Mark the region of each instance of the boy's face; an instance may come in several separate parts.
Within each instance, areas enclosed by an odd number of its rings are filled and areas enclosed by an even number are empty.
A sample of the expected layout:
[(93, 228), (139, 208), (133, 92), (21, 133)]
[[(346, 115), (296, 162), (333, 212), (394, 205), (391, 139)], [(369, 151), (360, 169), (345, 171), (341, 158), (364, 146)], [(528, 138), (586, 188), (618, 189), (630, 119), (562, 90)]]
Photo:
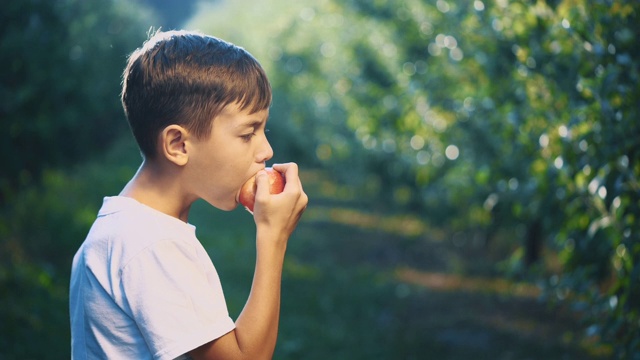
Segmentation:
[(240, 111), (237, 104), (229, 104), (213, 121), (210, 137), (192, 141), (189, 158), (187, 165), (189, 186), (196, 196), (203, 199), (212, 205), (223, 210), (233, 210), (237, 205), (237, 195), (243, 184), (265, 166), (265, 162), (273, 156), (273, 151), (265, 135), (265, 128), (268, 116), (268, 109), (251, 114), (246, 110)]

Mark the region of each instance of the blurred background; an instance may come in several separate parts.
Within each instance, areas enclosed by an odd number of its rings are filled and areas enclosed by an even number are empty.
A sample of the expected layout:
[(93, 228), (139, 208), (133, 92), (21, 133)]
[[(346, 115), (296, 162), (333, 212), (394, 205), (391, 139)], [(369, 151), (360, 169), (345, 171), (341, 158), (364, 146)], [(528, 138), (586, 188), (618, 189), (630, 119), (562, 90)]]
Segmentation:
[[(4, 134), (0, 149), (0, 359), (69, 359), (68, 289), (71, 259), (86, 235), (104, 196), (117, 194), (141, 162), (119, 104), (121, 74), (127, 55), (142, 44), (151, 28), (198, 30), (234, 42), (254, 54), (266, 69), (275, 92), (268, 133), (276, 154), (273, 162), (298, 161), (311, 203), (290, 243), (284, 271), (282, 315), (276, 359), (640, 359), (640, 73), (640, 2), (619, 0), (315, 0), (287, 1), (209, 0), (15, 0), (0, 4), (0, 120)], [(253, 220), (243, 209), (224, 213), (197, 202), (190, 218), (219, 271), (232, 317), (240, 313), (249, 292), (255, 257)]]

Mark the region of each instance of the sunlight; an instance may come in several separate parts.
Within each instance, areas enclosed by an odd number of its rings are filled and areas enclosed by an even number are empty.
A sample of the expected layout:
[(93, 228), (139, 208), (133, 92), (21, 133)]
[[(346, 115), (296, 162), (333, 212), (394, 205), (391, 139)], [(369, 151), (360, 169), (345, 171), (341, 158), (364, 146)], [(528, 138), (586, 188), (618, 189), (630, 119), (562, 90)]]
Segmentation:
[(433, 229), (427, 227), (427, 224), (415, 215), (406, 215), (386, 216), (368, 213), (353, 209), (333, 207), (314, 207), (308, 209), (305, 214), (305, 220), (310, 221), (327, 221), (344, 225), (357, 227), (362, 229), (383, 231), (390, 234), (413, 237), (422, 235), (427, 233), (427, 228), (429, 231), (429, 239), (442, 239), (443, 237), (440, 231)]
[(421, 271), (404, 267), (400, 267), (396, 272), (397, 279), (407, 283), (424, 287), (432, 290), (448, 292), (458, 291), (473, 292), (479, 292), (528, 298), (538, 298), (541, 293), (539, 288), (531, 284), (519, 283), (500, 278), (467, 277), (459, 275)]

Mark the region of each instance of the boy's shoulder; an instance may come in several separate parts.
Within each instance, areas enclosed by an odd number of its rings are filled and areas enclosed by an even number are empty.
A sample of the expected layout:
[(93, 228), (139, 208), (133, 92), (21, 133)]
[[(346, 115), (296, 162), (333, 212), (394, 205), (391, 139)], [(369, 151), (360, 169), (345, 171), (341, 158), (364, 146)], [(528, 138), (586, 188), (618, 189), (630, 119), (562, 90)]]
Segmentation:
[(143, 204), (132, 198), (120, 196), (105, 197), (96, 219), (84, 242), (85, 251), (102, 253), (107, 252), (111, 257), (115, 255), (124, 261), (157, 244), (167, 241), (174, 241), (180, 243), (194, 245), (198, 242), (195, 236), (195, 227)]
[(162, 232), (195, 233), (195, 227), (178, 219), (139, 202), (133, 198), (124, 196), (104, 197), (103, 204), (98, 213), (96, 223), (103, 221), (107, 223), (117, 223), (121, 225), (113, 230), (121, 230), (123, 233), (140, 231), (152, 233), (157, 232)]

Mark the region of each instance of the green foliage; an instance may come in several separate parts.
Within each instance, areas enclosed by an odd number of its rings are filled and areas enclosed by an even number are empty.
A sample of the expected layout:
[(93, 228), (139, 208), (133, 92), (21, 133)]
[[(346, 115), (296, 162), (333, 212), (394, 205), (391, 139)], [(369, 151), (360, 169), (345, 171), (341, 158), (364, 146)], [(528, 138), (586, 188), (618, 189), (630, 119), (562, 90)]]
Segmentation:
[(4, 174), (0, 180), (0, 203), (5, 202), (15, 188), (38, 179), (43, 169), (58, 166), (68, 166), (100, 151), (127, 128), (118, 99), (121, 75), (127, 54), (137, 47), (145, 37), (145, 29), (142, 21), (147, 15), (123, 1), (83, 1), (71, 0), (39, 1), (3, 1), (0, 10), (0, 66), (3, 70), (0, 76), (0, 96), (3, 100), (0, 106), (0, 118), (8, 136), (0, 147)]
[(51, 354), (59, 354), (62, 359), (69, 353), (70, 344), (68, 302), (68, 290), (72, 258), (75, 252), (85, 237), (95, 217), (104, 195), (117, 194), (122, 186), (133, 174), (138, 158), (136, 148), (131, 140), (116, 142), (113, 150), (106, 154), (98, 161), (75, 167), (73, 171), (53, 170), (44, 171), (40, 185), (30, 187), (14, 194), (11, 207), (0, 208), (0, 296), (2, 303), (0, 315), (0, 358), (41, 358)]
[(69, 350), (68, 283), (72, 256), (88, 230), (106, 188), (117, 177), (121, 187), (123, 173), (118, 170), (105, 175), (102, 165), (86, 166), (71, 174), (59, 168), (68, 168), (101, 152), (128, 129), (118, 98), (122, 70), (128, 53), (138, 46), (145, 36), (146, 12), (123, 1), (80, 1), (72, 0), (38, 1), (4, 1), (0, 6), (0, 81), (0, 118), (7, 135), (0, 148), (3, 171), (0, 180), (0, 300), (0, 358), (38, 358), (65, 357)]
[[(603, 343), (614, 345), (615, 357), (636, 359), (640, 350), (640, 175), (639, 68), (640, 6), (637, 1), (611, 0), (506, 1), (330, 0), (270, 3), (241, 0), (199, 4), (199, 14), (187, 25), (245, 46), (261, 61), (271, 78), (275, 96), (268, 127), (276, 155), (274, 161), (295, 161), (327, 169), (334, 181), (360, 185), (359, 191), (374, 198), (356, 205), (413, 210), (436, 228), (484, 240), (488, 248), (505, 245), (515, 256), (500, 263), (513, 276), (532, 276), (534, 269), (546, 283), (549, 302), (569, 301), (588, 324), (588, 334), (598, 335)], [(9, 135), (1, 148), (3, 169), (0, 190), (0, 357), (42, 358), (42, 350), (66, 354), (68, 338), (67, 289), (71, 258), (92, 222), (103, 195), (117, 192), (136, 166), (135, 148), (128, 140), (113, 146), (120, 151), (83, 166), (71, 167), (80, 160), (91, 158), (127, 130), (118, 99), (120, 76), (126, 55), (145, 39), (147, 13), (123, 1), (4, 1), (0, 7), (0, 92), (0, 118)], [(302, 348), (338, 348), (351, 328), (338, 315), (341, 309), (332, 302), (354, 302), (362, 327), (395, 295), (386, 295), (362, 308), (359, 304), (389, 290), (389, 283), (382, 281), (371, 288), (363, 283), (379, 281), (361, 273), (327, 275), (335, 263), (304, 265), (324, 250), (318, 249), (306, 259), (288, 262), (285, 277), (300, 293), (293, 291), (284, 303), (301, 317), (283, 328), (285, 341), (278, 351), (284, 356), (301, 356)], [(238, 262), (223, 271), (237, 285), (227, 286), (232, 314), (241, 310), (251, 273)], [(211, 256), (231, 260), (239, 247), (246, 255), (253, 251), (245, 230), (219, 234), (230, 243)], [(309, 309), (324, 314), (333, 334), (310, 323)], [(385, 341), (384, 333), (370, 332), (360, 339), (372, 345)], [(407, 331), (389, 347), (422, 341)], [(354, 201), (361, 193), (338, 191), (344, 203)], [(297, 340), (298, 331), (308, 331), (318, 343)], [(336, 285), (340, 294), (317, 298), (313, 291), (331, 291)], [(367, 357), (394, 355), (373, 347)], [(400, 332), (406, 327), (395, 319), (390, 326)], [(211, 222), (200, 228), (211, 233), (218, 225)], [(234, 213), (221, 222), (240, 222)], [(359, 295), (339, 297), (354, 287)], [(204, 216), (197, 206), (194, 217)]]
[(498, 237), (509, 237), (525, 265), (540, 267), (559, 253), (560, 268), (542, 268), (544, 276), (559, 276), (560, 281), (551, 282), (576, 299), (588, 299), (590, 314), (585, 314), (604, 341), (615, 344), (620, 357), (639, 351), (640, 307), (637, 286), (640, 269), (639, 236), (637, 228), (640, 167), (638, 152), (640, 148), (638, 66), (639, 5), (632, 1), (508, 1), (485, 2), (363, 1), (318, 1), (294, 12), (289, 25), (274, 42), (278, 51), (272, 51), (271, 77), (277, 92), (273, 113), (291, 123), (305, 139), (305, 153), (334, 172), (336, 178), (362, 184), (375, 183), (387, 206), (399, 205), (419, 209), (429, 221), (455, 229), (481, 231), (489, 245)]
[(588, 313), (596, 329), (602, 334), (605, 340), (618, 344), (617, 355), (622, 358), (634, 358), (640, 351), (640, 293), (637, 285), (640, 280), (640, 237), (637, 223), (640, 207), (640, 138), (639, 111), (640, 90), (637, 85), (640, 78), (640, 51), (632, 39), (640, 35), (637, 3), (619, 1), (610, 6), (596, 2), (592, 8), (581, 7), (563, 8), (572, 29), (571, 36), (584, 48), (575, 85), (579, 95), (572, 109), (567, 135), (558, 153), (564, 163), (562, 170), (566, 172), (566, 200), (564, 204), (567, 222), (560, 226), (557, 242), (567, 253), (567, 281), (561, 284), (589, 298), (591, 305)]
[(4, 245), (0, 250), (0, 297), (2, 301), (0, 312), (0, 358), (7, 359), (27, 359), (40, 358), (48, 354), (68, 354), (70, 341), (68, 327), (69, 318), (68, 313), (68, 299), (67, 288), (63, 279), (54, 277), (49, 268), (38, 267), (23, 259), (17, 258), (14, 250), (14, 257), (9, 259), (4, 255), (8, 250)]

